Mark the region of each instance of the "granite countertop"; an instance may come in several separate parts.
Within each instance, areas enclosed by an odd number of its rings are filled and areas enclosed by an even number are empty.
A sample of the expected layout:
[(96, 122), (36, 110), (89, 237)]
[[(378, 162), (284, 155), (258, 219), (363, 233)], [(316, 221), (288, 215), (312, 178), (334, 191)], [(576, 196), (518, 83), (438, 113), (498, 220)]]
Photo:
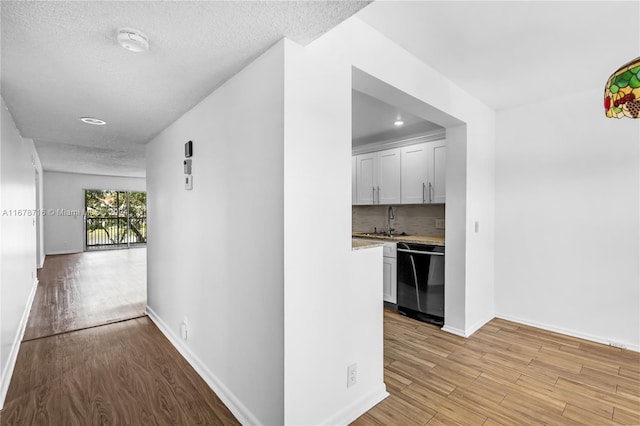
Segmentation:
[(382, 245), (384, 243), (380, 242), (375, 242), (363, 240), (352, 240), (352, 250), (367, 249), (365, 248), (377, 247)]
[(360, 238), (394, 242), (418, 243), (425, 244), (429, 244), (441, 246), (445, 246), (445, 238), (446, 237), (413, 235), (400, 235), (400, 234), (389, 236), (363, 232), (352, 232), (352, 238)]

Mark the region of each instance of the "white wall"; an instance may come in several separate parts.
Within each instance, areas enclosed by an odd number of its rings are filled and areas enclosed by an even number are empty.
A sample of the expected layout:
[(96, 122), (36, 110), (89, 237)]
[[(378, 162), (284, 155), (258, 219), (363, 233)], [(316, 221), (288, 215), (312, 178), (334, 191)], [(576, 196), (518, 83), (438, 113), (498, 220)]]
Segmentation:
[[(494, 176), (495, 112), (428, 66), (357, 18), (352, 17), (312, 43), (308, 47), (324, 57), (326, 63), (347, 64), (413, 97), (414, 104), (401, 105), (405, 108), (418, 108), (410, 111), (447, 127), (447, 146), (455, 155), (447, 155), (447, 170), (446, 249), (445, 330), (464, 335), (470, 334), (494, 316)], [(474, 232), (474, 221), (479, 221), (479, 233)], [(389, 95), (392, 90), (380, 91), (380, 96)]]
[[(246, 424), (283, 425), (284, 371), (284, 259), (284, 167), (284, 43), (279, 43), (232, 78), (147, 144), (148, 244), (148, 309), (153, 318), (177, 345), (238, 418)], [(184, 143), (193, 140), (193, 190), (185, 191), (183, 169)], [(185, 341), (178, 338), (181, 323), (186, 316), (189, 327), (189, 339)], [(304, 251), (307, 246), (299, 246), (294, 249)]]
[(36, 285), (36, 207), (35, 171), (39, 161), (32, 140), (23, 140), (3, 100), (2, 99), (1, 118), (0, 162), (0, 333), (0, 408), (2, 407), (8, 387)]
[[(332, 425), (347, 424), (387, 396), (383, 380), (382, 255), (381, 248), (351, 252), (351, 65), (339, 62), (336, 67), (322, 55), (286, 41), (285, 68), (284, 197), (284, 239), (285, 397), (284, 401), (285, 425)], [(347, 389), (347, 366), (357, 363), (358, 383)]]
[[(148, 237), (148, 310), (152, 318), (244, 424), (342, 424), (354, 419), (387, 395), (383, 384), (382, 262), (381, 249), (351, 253), (350, 192), (351, 84), (350, 67), (338, 75), (296, 44), (285, 40), (273, 47), (156, 137), (147, 147)], [(183, 144), (190, 139), (194, 142), (193, 170), (194, 189), (186, 192), (183, 186)], [(358, 386), (346, 388), (347, 365), (358, 363)], [(180, 325), (186, 317), (189, 328), (189, 340), (179, 339)]]
[(496, 154), (496, 308), (498, 316), (601, 342), (616, 341), (640, 350), (640, 259), (639, 158), (640, 124), (638, 120), (605, 118), (602, 106), (602, 90), (598, 89), (498, 112), (498, 136)]
[[(44, 181), (43, 208), (47, 213), (44, 217), (44, 246), (46, 254), (78, 253), (84, 251), (84, 229), (83, 225), (84, 199), (84, 189), (135, 191), (146, 191), (146, 178), (121, 177), (71, 173), (51, 172), (44, 172)], [(79, 212), (79, 215), (66, 215), (58, 214), (59, 210)]]

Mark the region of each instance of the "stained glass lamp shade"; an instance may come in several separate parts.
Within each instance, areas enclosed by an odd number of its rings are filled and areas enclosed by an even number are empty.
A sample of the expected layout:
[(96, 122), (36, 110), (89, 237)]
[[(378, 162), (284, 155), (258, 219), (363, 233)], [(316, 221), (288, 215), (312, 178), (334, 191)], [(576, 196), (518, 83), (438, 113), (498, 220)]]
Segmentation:
[(640, 57), (639, 57), (624, 65), (611, 75), (606, 84), (604, 96), (604, 105), (607, 117), (621, 118), (625, 116), (631, 118), (639, 118), (640, 114)]

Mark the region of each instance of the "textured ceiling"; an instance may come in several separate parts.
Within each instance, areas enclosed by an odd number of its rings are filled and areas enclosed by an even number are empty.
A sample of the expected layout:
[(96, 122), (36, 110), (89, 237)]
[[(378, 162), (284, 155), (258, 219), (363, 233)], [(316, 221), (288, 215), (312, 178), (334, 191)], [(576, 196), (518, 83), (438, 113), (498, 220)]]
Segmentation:
[[(423, 119), (357, 90), (352, 90), (352, 133), (353, 147), (369, 143), (406, 137), (442, 129), (442, 127)], [(401, 118), (404, 123), (400, 128), (393, 124), (397, 118)]]
[[(362, 9), (368, 2), (342, 2), (158, 1), (1, 1), (1, 73), (2, 95), (24, 137), (34, 139), (46, 170), (144, 176), (144, 143), (284, 36), (304, 45), (359, 10), (357, 16), (496, 110), (577, 91), (601, 88), (611, 72), (640, 52), (640, 1), (468, 1), (378, 1)], [(123, 49), (115, 43), (115, 30), (124, 26), (138, 28), (150, 36), (150, 52), (140, 55)], [(99, 127), (84, 125), (77, 118), (89, 115), (107, 120), (108, 125)], [(606, 17), (620, 17), (610, 22)]]
[(623, 64), (638, 56), (640, 49), (640, 1), (431, 1), (375, 2), (357, 14), (358, 18), (370, 25), (491, 107), (497, 110), (584, 90), (602, 89), (610, 74)]
[[(1, 83), (2, 95), (23, 137), (34, 139), (45, 170), (136, 176), (145, 176), (144, 144), (220, 85), (284, 36), (305, 45), (366, 5), (368, 1), (255, 2), (249, 1), (45, 1), (39, 2), (2, 0), (1, 5)], [(148, 53), (134, 53), (121, 48), (115, 41), (116, 30), (122, 27), (132, 27), (147, 33), (151, 47)], [(97, 117), (108, 122), (106, 126), (89, 126), (78, 121), (83, 116)]]

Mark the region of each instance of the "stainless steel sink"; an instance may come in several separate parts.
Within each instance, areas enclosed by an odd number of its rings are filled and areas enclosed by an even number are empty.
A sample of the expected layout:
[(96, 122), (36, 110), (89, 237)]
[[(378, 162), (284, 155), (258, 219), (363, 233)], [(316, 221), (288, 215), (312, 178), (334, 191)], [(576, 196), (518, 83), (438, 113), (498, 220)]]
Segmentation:
[(385, 238), (390, 238), (408, 236), (410, 235), (403, 232), (404, 233), (393, 233), (390, 235), (386, 233), (382, 233), (378, 232), (379, 233), (355, 233), (353, 234), (359, 237), (364, 237)]

